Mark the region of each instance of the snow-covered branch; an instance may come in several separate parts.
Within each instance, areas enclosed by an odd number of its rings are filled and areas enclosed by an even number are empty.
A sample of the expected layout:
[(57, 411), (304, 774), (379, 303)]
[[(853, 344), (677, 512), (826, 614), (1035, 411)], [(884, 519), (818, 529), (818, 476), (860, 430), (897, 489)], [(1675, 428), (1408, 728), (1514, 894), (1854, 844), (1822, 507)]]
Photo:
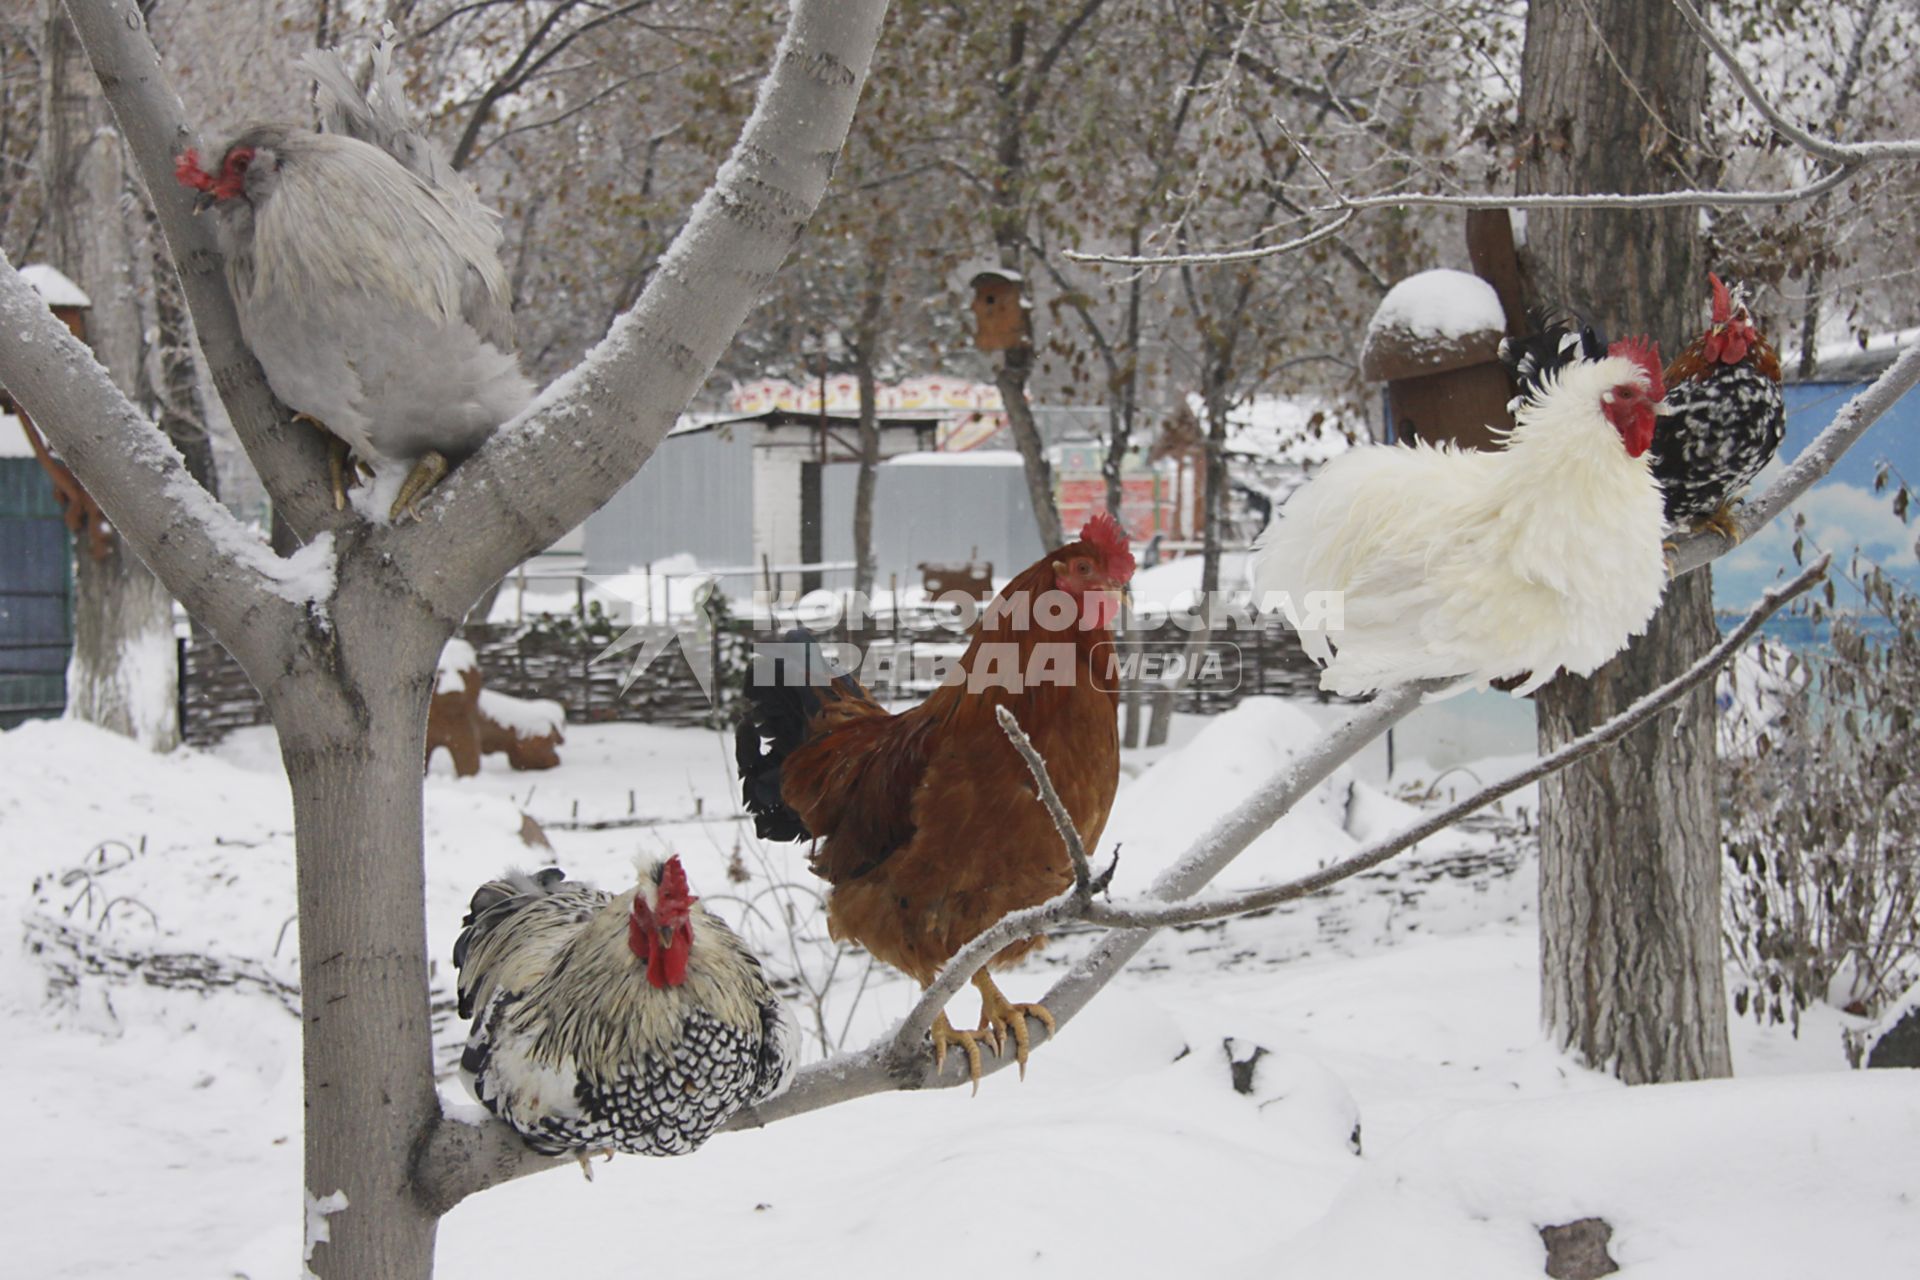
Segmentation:
[[(142, 6), (133, 0), (67, 0), (67, 9), (157, 213), (183, 287), (197, 337), (236, 433), (274, 499), (275, 509), (302, 537), (345, 523), (352, 515), (334, 510), (327, 479), (326, 449), (320, 434), (295, 422), (272, 395), (259, 364), (243, 340), (209, 219), (193, 217), (192, 193), (174, 180), (174, 158), (188, 147), (200, 144), (180, 99), (165, 77), (161, 59), (148, 33)], [(53, 439), (64, 448), (59, 423), (51, 423)]]
[(1807, 183), (1774, 191), (1686, 189), (1638, 194), (1610, 193), (1562, 194), (1466, 194), (1395, 192), (1353, 197), (1334, 190), (1331, 203), (1309, 207), (1308, 214), (1338, 216), (1314, 231), (1284, 243), (1247, 248), (1158, 255), (1111, 255), (1065, 251), (1070, 260), (1135, 267), (1162, 267), (1235, 263), (1294, 253), (1337, 233), (1363, 211), (1388, 208), (1438, 207), (1468, 209), (1652, 209), (1676, 207), (1725, 207), (1782, 205), (1812, 199), (1833, 190), (1851, 176), (1854, 166), (1847, 164)]
[(1750, 77), (1731, 48), (1717, 35), (1691, 0), (1673, 0), (1676, 6), (1713, 54), (1724, 66), (1742, 94), (1780, 136), (1810, 154), (1830, 163), (1848, 168), (1887, 161), (1920, 159), (1920, 139), (1912, 139), (1845, 143), (1815, 134), (1790, 120), (1771, 102)]
[(1088, 253), (1064, 249), (1064, 256), (1076, 262), (1142, 267), (1232, 264), (1295, 252), (1336, 235), (1357, 217), (1355, 209), (1348, 209), (1332, 220), (1300, 236), (1278, 244), (1253, 246), (1248, 248), (1161, 255), (1131, 255)]
[(1237, 263), (1295, 252), (1332, 235), (1360, 212), (1384, 208), (1537, 209), (1655, 209), (1679, 207), (1725, 208), (1784, 205), (1814, 199), (1831, 192), (1866, 166), (1920, 158), (1920, 138), (1844, 143), (1814, 133), (1788, 119), (1755, 84), (1729, 46), (1711, 28), (1691, 0), (1673, 0), (1708, 48), (1727, 70), (1738, 89), (1782, 138), (1829, 168), (1808, 182), (1773, 190), (1726, 190), (1693, 188), (1645, 193), (1500, 194), (1391, 191), (1358, 196), (1345, 194), (1296, 139), (1302, 155), (1321, 174), (1332, 200), (1306, 210), (1311, 215), (1335, 215), (1335, 220), (1301, 237), (1274, 245), (1159, 255), (1116, 255), (1067, 251), (1070, 260), (1136, 268)]
[(1264, 909), (1311, 895), (1377, 866), (1480, 809), (1611, 745), (1712, 677), (1744, 648), (1770, 617), (1825, 578), (1832, 560), (1828, 553), (1787, 583), (1768, 589), (1743, 622), (1679, 676), (1653, 690), (1595, 729), (1569, 742), (1527, 768), (1488, 785), (1398, 833), (1307, 876), (1222, 897), (1173, 903), (1137, 902), (1092, 903), (1079, 918), (1096, 925), (1119, 928), (1158, 928), (1217, 919)]
[[(1735, 508), (1734, 519), (1743, 539), (1778, 517), (1810, 488), (1829, 473), (1839, 460), (1888, 409), (1920, 382), (1920, 347), (1909, 347), (1875, 381), (1847, 402), (1823, 431), (1793, 461), (1769, 487)], [(1721, 533), (1705, 531), (1686, 535), (1676, 540), (1673, 562), (1675, 575), (1695, 570), (1733, 547)]]
[(293, 642), (293, 634), (327, 593), (331, 580), (331, 540), (327, 538), (294, 561), (280, 560), (192, 478), (175, 446), (122, 395), (92, 354), (47, 307), (44, 301), (0, 252), (0, 381), (41, 427), (86, 488), (110, 515), (117, 530), (178, 599), (254, 670)]

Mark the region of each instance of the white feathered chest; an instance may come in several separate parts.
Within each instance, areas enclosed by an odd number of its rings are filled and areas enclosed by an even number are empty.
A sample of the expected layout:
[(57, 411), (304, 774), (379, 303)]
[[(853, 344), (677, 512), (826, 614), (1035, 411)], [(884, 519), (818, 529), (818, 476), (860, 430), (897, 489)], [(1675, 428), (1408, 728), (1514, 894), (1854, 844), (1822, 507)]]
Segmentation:
[(1562, 668), (1579, 675), (1594, 670), (1645, 628), (1665, 589), (1662, 496), (1644, 455), (1632, 458), (1599, 408), (1610, 384), (1631, 373), (1626, 361), (1613, 359), (1572, 366), (1549, 392), (1524, 406), (1505, 450), (1478, 453), (1425, 445), (1367, 447), (1338, 458), (1290, 501), (1262, 543), (1255, 579), (1261, 592), (1284, 592), (1297, 604), (1310, 592), (1339, 592), (1339, 615), (1301, 628), (1302, 646), (1325, 666), (1321, 687), (1350, 696), (1414, 680), (1457, 679), (1462, 688), (1528, 672), (1520, 692), (1529, 692)]

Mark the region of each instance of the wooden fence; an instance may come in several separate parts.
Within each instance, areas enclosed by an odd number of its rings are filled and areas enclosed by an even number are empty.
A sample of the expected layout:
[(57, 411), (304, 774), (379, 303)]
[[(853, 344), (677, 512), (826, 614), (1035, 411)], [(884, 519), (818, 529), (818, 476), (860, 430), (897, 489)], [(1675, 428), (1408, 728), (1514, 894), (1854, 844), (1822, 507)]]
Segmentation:
[[(569, 723), (620, 721), (706, 727), (732, 720), (754, 641), (776, 638), (739, 620), (724, 620), (711, 633), (709, 657), (716, 675), (710, 701), (676, 643), (628, 683), (636, 650), (596, 661), (620, 630), (603, 619), (544, 619), (525, 625), (468, 626), (462, 634), (474, 647), (487, 688), (521, 697), (551, 699), (565, 707)], [(1127, 633), (1119, 647), (1126, 652), (1195, 654), (1202, 647), (1218, 657), (1214, 667), (1177, 690), (1175, 706), (1182, 711), (1215, 715), (1254, 695), (1318, 696), (1316, 671), (1288, 627), (1276, 619), (1256, 628), (1236, 629), (1206, 643), (1169, 623)], [(940, 661), (957, 657), (967, 636), (932, 612), (852, 633), (844, 627), (822, 632), (820, 638), (850, 644), (868, 660), (862, 669), (875, 696), (884, 700), (918, 698), (932, 688)], [(191, 638), (179, 641), (180, 721), (185, 742), (209, 746), (236, 728), (267, 723), (264, 705), (237, 662), (212, 638), (196, 628)], [(1145, 692), (1157, 686), (1136, 681)]]

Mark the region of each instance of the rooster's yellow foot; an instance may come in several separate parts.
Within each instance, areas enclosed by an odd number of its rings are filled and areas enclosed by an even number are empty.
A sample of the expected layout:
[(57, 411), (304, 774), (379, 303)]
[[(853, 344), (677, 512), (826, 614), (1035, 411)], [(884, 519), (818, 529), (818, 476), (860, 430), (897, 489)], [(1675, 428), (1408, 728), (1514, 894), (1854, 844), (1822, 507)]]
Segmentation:
[(347, 463), (351, 453), (345, 441), (334, 435), (320, 419), (303, 412), (295, 412), (292, 421), (309, 423), (327, 436), (330, 490), (336, 510), (342, 510), (347, 506), (346, 490), (353, 487), (357, 477)]
[(1027, 1021), (1029, 1017), (1041, 1023), (1050, 1038), (1057, 1032), (1054, 1016), (1043, 1005), (1028, 1003), (1015, 1004), (1008, 1001), (983, 969), (973, 980), (982, 998), (981, 1032), (992, 1031), (997, 1056), (1008, 1039), (1012, 1041), (1020, 1074), (1023, 1079), (1032, 1044), (1030, 1028)]
[(419, 458), (406, 479), (391, 508), (390, 519), (399, 520), (404, 513), (418, 521), (417, 503), (448, 473), (450, 466), (447, 459), (437, 451), (430, 450)]
[(936, 1021), (930, 1033), (935, 1055), (935, 1073), (942, 1071), (949, 1047), (958, 1044), (967, 1056), (973, 1093), (977, 1095), (982, 1070), (981, 1041), (994, 1044), (988, 1034), (980, 1031), (964, 1032), (956, 1030), (943, 1011)]
[(605, 1160), (610, 1162), (616, 1152), (612, 1148), (592, 1149), (581, 1148), (574, 1152), (575, 1157), (586, 1180), (591, 1182), (595, 1179), (590, 1161), (593, 1155), (599, 1154), (603, 1156)]
[(1742, 531), (1729, 503), (1723, 501), (1714, 513), (1694, 526), (1696, 532), (1712, 531), (1719, 534), (1731, 544), (1737, 546), (1742, 540)]

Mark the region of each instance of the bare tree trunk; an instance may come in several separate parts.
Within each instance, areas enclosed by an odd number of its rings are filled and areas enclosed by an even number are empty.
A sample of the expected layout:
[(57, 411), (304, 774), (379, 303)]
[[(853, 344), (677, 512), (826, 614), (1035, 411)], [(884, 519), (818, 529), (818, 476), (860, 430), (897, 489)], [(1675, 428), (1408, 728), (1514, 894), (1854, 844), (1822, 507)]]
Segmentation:
[[(1730, 1072), (1720, 941), (1720, 853), (1711, 695), (1698, 692), (1678, 710), (1542, 784), (1541, 949), (1543, 1018), (1559, 1043), (1630, 1083), (1722, 1077)], [(1648, 191), (1713, 180), (1696, 172), (1706, 155), (1691, 137), (1706, 108), (1706, 52), (1666, 0), (1628, 0), (1598, 7), (1575, 0), (1533, 0), (1528, 14), (1520, 113), (1531, 150), (1519, 176), (1522, 191)], [(1537, 211), (1530, 219), (1526, 256), (1535, 302), (1582, 309), (1615, 334), (1648, 332), (1672, 349), (1698, 330), (1702, 272), (1697, 211)], [(1709, 572), (1676, 579), (1648, 633), (1589, 679), (1557, 678), (1536, 697), (1542, 750), (1572, 738), (1694, 661), (1715, 639)]]
[[(44, 9), (43, 181), (47, 198), (49, 259), (87, 292), (93, 304), (86, 320), (87, 341), (123, 392), (134, 393), (139, 383), (142, 326), (131, 275), (133, 244), (120, 208), (127, 181), (117, 132), (81, 45), (63, 9), (49, 0)], [(179, 744), (171, 598), (155, 577), (117, 536), (104, 558), (95, 559), (82, 545), (75, 557), (74, 645), (67, 675), (67, 714), (128, 737), (160, 752)]]
[(217, 498), (219, 490), (213, 445), (194, 361), (191, 325), (179, 280), (165, 256), (164, 237), (156, 214), (131, 181), (126, 197), (141, 210), (142, 234), (138, 247), (139, 285), (148, 312), (142, 325), (152, 343), (141, 362), (141, 400), (155, 406), (157, 424), (179, 450), (193, 479)]
[(1205, 597), (1219, 590), (1221, 562), (1223, 552), (1227, 481), (1226, 442), (1228, 407), (1223, 383), (1210, 379), (1204, 394), (1207, 422), (1204, 456), (1203, 518), (1201, 591)]
[[(1207, 419), (1203, 503), (1201, 602), (1207, 611), (1208, 628), (1202, 635), (1209, 644), (1214, 633), (1213, 601), (1220, 587), (1227, 471), (1225, 450), (1228, 407), (1223, 379), (1212, 376), (1217, 370), (1210, 370), (1203, 396)], [(1152, 713), (1145, 745), (1158, 748), (1169, 739), (1178, 693), (1189, 685), (1195, 669), (1189, 663), (1174, 686), (1155, 691), (1152, 698)], [(1191, 657), (1197, 660), (1202, 648), (1197, 645)]]
[(117, 536), (106, 557), (96, 560), (88, 552), (85, 537), (75, 540), (74, 645), (67, 672), (67, 715), (129, 738), (156, 752), (169, 751), (179, 744), (176, 649), (172, 627), (172, 598), (161, 583)]
[(856, 482), (852, 534), (856, 561), (854, 587), (856, 596), (863, 600), (871, 599), (876, 573), (876, 560), (873, 543), (873, 510), (881, 441), (877, 417), (877, 388), (870, 350), (861, 349), (856, 352), (859, 403), (858, 407), (860, 452)]
[(1051, 552), (1065, 544), (1061, 520), (1055, 498), (1052, 474), (1044, 443), (1027, 397), (1026, 386), (1032, 362), (1031, 346), (1022, 346), (1006, 351), (995, 376), (1014, 439), (1023, 460), (1029, 496), (1043, 548)]
[(422, 1280), (431, 1274), (437, 1216), (410, 1191), (414, 1153), (439, 1118), (432, 1059), (422, 848), (422, 796), (417, 769), (404, 766), (422, 759), (431, 665), (451, 624), (421, 616), (392, 581), (357, 573), (341, 583), (333, 632), (307, 636), (298, 665), (314, 664), (290, 681), (265, 683), (293, 796), (297, 851), (304, 1088), (307, 1101), (304, 1188), (310, 1203), (343, 1192), (347, 1207), (327, 1218), (327, 1242), (316, 1247), (309, 1265), (316, 1275)]
[[(1024, 144), (1025, 131), (1038, 104), (1057, 44), (1035, 69), (1028, 65), (1029, 14), (1025, 8), (1017, 8), (1008, 26), (1008, 60), (995, 85), (999, 100), (991, 223), (1002, 269), (1018, 274), (1021, 264), (1021, 248), (1025, 238), (1025, 189), (1028, 178)], [(995, 379), (1016, 445), (1024, 462), (1030, 502), (1043, 548), (1051, 552), (1065, 544), (1053, 488), (1051, 468), (1027, 392), (1033, 361), (1030, 308), (1024, 342), (1003, 351)], [(1031, 305), (1031, 284), (1023, 287), (1023, 305)]]
[[(887, 257), (880, 244), (875, 246), (867, 273), (854, 341), (850, 344), (858, 383), (858, 425), (859, 447), (852, 534), (855, 557), (855, 595), (863, 601), (871, 599), (876, 575), (876, 559), (873, 546), (873, 509), (881, 444), (877, 413), (877, 392), (875, 362), (878, 357), (888, 273)], [(881, 244), (890, 243), (890, 235), (877, 237)]]

